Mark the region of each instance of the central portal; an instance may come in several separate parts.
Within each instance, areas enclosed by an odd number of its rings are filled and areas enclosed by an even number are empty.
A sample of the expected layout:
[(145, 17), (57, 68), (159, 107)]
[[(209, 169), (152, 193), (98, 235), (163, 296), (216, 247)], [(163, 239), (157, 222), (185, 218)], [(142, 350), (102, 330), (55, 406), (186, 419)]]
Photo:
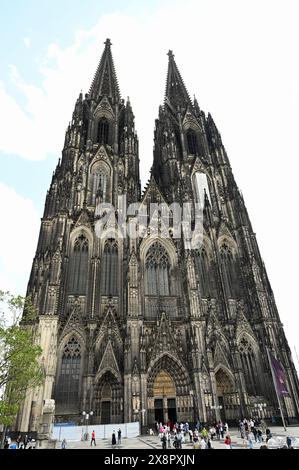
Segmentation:
[(163, 369), (156, 377), (153, 387), (154, 409), (155, 421), (159, 423), (161, 422), (165, 424), (168, 423), (172, 425), (177, 421), (176, 404), (176, 390), (175, 385), (170, 375)]

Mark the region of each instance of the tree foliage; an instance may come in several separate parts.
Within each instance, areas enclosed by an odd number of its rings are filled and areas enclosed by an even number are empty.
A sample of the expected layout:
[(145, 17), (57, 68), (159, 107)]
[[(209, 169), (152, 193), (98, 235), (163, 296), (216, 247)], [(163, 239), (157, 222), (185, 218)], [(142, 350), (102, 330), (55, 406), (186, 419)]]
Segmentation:
[[(7, 292), (0, 291), (0, 398), (0, 423), (6, 426), (11, 425), (15, 419), (24, 396), (27, 389), (37, 386), (43, 383), (44, 379), (44, 375), (39, 361), (42, 351), (41, 347), (35, 343), (35, 339), (34, 331), (36, 324), (37, 314), (29, 298), (24, 298), (20, 296), (15, 296)], [(25, 320), (21, 320), (23, 311)]]

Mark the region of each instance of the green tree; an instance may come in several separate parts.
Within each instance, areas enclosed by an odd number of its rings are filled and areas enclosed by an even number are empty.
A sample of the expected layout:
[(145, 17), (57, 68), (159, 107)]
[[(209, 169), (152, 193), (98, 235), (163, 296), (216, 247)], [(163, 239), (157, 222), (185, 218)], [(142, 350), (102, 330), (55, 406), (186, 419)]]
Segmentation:
[(44, 374), (39, 361), (42, 351), (41, 347), (35, 343), (34, 336), (34, 330), (37, 323), (37, 313), (30, 299), (19, 296), (14, 296), (8, 292), (0, 291), (0, 422), (4, 427), (0, 448), (3, 444), (6, 430), (15, 420), (26, 391), (27, 390), (42, 384), (44, 380)]

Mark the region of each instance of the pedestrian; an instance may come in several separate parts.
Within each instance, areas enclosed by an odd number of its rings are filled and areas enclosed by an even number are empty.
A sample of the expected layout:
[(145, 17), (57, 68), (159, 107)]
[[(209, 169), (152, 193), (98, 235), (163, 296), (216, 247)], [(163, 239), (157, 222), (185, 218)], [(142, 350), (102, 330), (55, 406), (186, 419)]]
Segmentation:
[(200, 448), (200, 444), (198, 439), (196, 438), (194, 441), (193, 448), (195, 449), (199, 449)]
[(91, 439), (91, 447), (93, 442), (96, 447), (95, 435), (95, 432), (93, 429)]
[(261, 429), (258, 429), (257, 432), (258, 439), (259, 443), (262, 443), (263, 440), (262, 433)]
[(165, 450), (166, 450), (167, 446), (167, 439), (165, 434), (164, 432), (161, 439), (162, 443), (162, 449)]
[(121, 430), (119, 427), (118, 434), (118, 445), (122, 444), (121, 443)]
[(181, 449), (182, 449), (182, 436), (181, 432), (178, 432), (177, 436), (178, 448)]
[(253, 432), (249, 432), (248, 435), (248, 445), (249, 449), (253, 449), (253, 442), (254, 436)]
[(215, 427), (213, 426), (211, 426), (209, 432), (210, 432), (211, 440), (213, 440), (214, 436), (215, 438), (216, 432)]
[(266, 431), (266, 442), (268, 442), (268, 440), (272, 438), (272, 434), (269, 428), (267, 428)]
[(16, 440), (17, 448), (19, 448), (21, 440), (21, 434), (19, 434)]
[(231, 439), (229, 435), (227, 433), (224, 443), (226, 449), (231, 449), (232, 447), (231, 443)]
[(252, 431), (252, 432), (254, 436), (255, 442), (258, 442), (258, 438), (257, 431), (256, 427), (254, 426), (251, 431)]
[(65, 437), (62, 441), (61, 445), (61, 449), (66, 449), (66, 441)]
[(116, 439), (115, 430), (113, 430), (112, 437), (112, 446), (115, 446), (116, 444)]
[(286, 439), (288, 449), (289, 448), (291, 448), (292, 444), (292, 440), (290, 436), (289, 435)]
[(28, 439), (29, 441), (28, 436), (27, 434), (26, 434), (23, 441), (24, 443), (24, 448), (25, 450), (28, 443)]
[(206, 449), (207, 445), (206, 446), (206, 441), (204, 437), (202, 437), (200, 443), (200, 449)]

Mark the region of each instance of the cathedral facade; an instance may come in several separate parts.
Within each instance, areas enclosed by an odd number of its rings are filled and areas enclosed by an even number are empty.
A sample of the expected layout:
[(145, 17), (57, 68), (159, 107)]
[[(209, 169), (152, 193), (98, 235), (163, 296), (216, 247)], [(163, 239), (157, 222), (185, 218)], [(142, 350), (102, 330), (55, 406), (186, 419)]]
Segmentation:
[[(42, 362), (45, 375), (44, 385), (28, 391), (19, 413), (16, 426), (20, 431), (36, 431), (40, 423), (44, 400), (55, 399), (55, 421), (82, 424), (82, 413), (93, 411), (92, 424), (140, 421), (143, 426), (150, 426), (156, 421), (210, 422), (221, 419), (231, 421), (247, 416), (279, 416), (279, 408), (267, 354), (268, 350), (281, 362), (286, 375), (288, 393), (281, 401), (284, 415), (289, 421), (299, 419), (299, 388), (298, 379), (267, 275), (243, 199), (235, 181), (221, 137), (210, 114), (206, 115), (189, 96), (171, 51), (169, 55), (165, 99), (155, 123), (153, 164), (149, 181), (142, 193), (139, 174), (138, 140), (130, 101), (121, 98), (111, 52), (111, 43), (108, 39), (89, 91), (84, 97), (80, 94), (65, 136), (64, 148), (47, 194), (38, 243), (27, 291), (38, 311), (38, 319), (33, 325), (37, 342), (43, 347)], [(172, 203), (190, 206), (191, 227), (196, 227), (194, 207), (199, 202), (203, 208), (201, 243), (193, 249), (185, 236), (174, 236)], [(136, 235), (120, 232), (120, 213), (124, 205), (131, 208), (124, 221)], [(139, 207), (146, 209), (153, 205), (159, 209), (153, 214), (147, 213), (143, 222), (133, 223)], [(114, 219), (98, 209), (100, 204), (115, 207)], [(160, 205), (169, 209), (169, 226), (165, 228)], [(146, 222), (151, 219), (157, 221), (158, 230), (151, 230)], [(24, 313), (23, 324), (28, 324)]]

